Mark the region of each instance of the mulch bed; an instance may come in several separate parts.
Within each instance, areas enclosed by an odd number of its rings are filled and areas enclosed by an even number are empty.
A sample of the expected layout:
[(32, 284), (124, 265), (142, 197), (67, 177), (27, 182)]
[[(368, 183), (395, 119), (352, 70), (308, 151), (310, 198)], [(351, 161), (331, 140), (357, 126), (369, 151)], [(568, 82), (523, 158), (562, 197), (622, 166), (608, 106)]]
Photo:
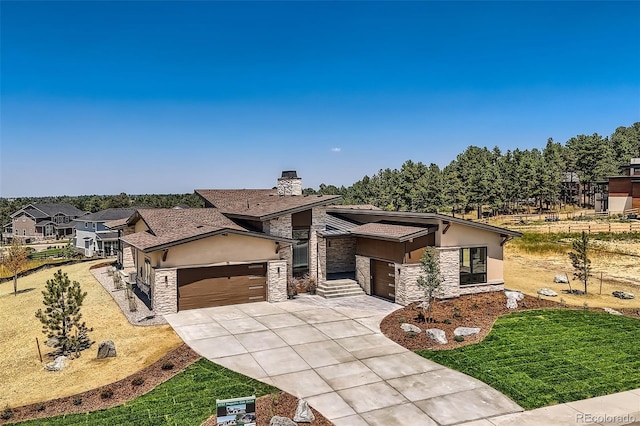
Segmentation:
[[(51, 417), (67, 414), (82, 413), (111, 408), (132, 400), (151, 391), (157, 386), (179, 373), (198, 360), (201, 356), (184, 344), (170, 352), (153, 364), (126, 378), (108, 385), (93, 389), (86, 392), (70, 396), (24, 406), (13, 408), (11, 418), (7, 420), (0, 419), (0, 425), (10, 422), (18, 422), (31, 419)], [(278, 394), (263, 396), (257, 400), (256, 408), (258, 420), (258, 425), (268, 425), (271, 417), (275, 415), (293, 418), (298, 402), (297, 398), (284, 392)], [(310, 425), (315, 426), (329, 426), (333, 424), (313, 409), (316, 420)], [(172, 363), (174, 367), (169, 370), (162, 369), (162, 365), (168, 362)], [(215, 425), (215, 415), (202, 424)], [(103, 397), (109, 391), (113, 394), (108, 398)], [(138, 378), (142, 378), (144, 383), (134, 382)]]
[[(423, 312), (419, 302), (413, 303), (400, 310), (395, 311), (383, 319), (380, 328), (385, 336), (404, 347), (411, 350), (429, 349), (434, 350), (451, 349), (480, 342), (486, 337), (498, 317), (508, 313), (534, 309), (549, 308), (584, 309), (576, 306), (566, 306), (556, 301), (525, 295), (523, 300), (518, 302), (518, 309), (506, 309), (506, 298), (504, 292), (491, 292), (489, 293), (461, 296), (455, 299), (439, 300), (434, 303), (432, 310), (432, 316), (435, 321), (431, 323), (427, 323), (418, 319), (419, 314)], [(455, 342), (454, 337), (454, 330), (458, 327), (481, 327), (481, 332), (476, 335), (466, 336), (462, 342)], [(430, 328), (437, 328), (445, 331), (448, 344), (440, 344), (428, 338), (424, 330)], [(402, 323), (409, 323), (417, 326), (423, 331), (420, 333), (408, 333), (400, 328)], [(640, 318), (640, 310), (634, 309), (616, 309), (627, 316)], [(603, 312), (602, 308), (587, 308), (591, 311)]]

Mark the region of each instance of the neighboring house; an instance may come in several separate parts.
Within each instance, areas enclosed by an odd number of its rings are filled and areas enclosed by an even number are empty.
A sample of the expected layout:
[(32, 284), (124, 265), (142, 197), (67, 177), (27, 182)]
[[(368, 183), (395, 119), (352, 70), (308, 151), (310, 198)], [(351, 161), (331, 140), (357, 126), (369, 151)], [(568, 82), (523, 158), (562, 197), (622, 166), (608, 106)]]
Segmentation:
[(97, 256), (107, 257), (112, 256), (116, 256), (119, 246), (118, 237), (118, 232), (105, 227), (105, 222), (121, 219), (127, 219), (136, 212), (135, 208), (111, 208), (82, 216), (74, 220), (75, 232), (73, 243), (77, 250), (88, 257)]
[(455, 297), (465, 294), (504, 290), (503, 247), (508, 240), (521, 234), (510, 230), (439, 214), (383, 211), (372, 206), (338, 206), (339, 196), (302, 196), (301, 181), (295, 172), (284, 172), (275, 189), (241, 190), (195, 190), (205, 201), (205, 209), (142, 209), (128, 219), (106, 223), (109, 228), (119, 231), (122, 248), (119, 259), (125, 271), (149, 297), (153, 309), (160, 315), (193, 308), (262, 301), (278, 302), (287, 299), (287, 282), (290, 277), (308, 275), (322, 286), (323, 294), (340, 293), (344, 287), (356, 287), (358, 292), (380, 297), (405, 305), (424, 298), (416, 280), (420, 274), (420, 257), (428, 246), (438, 250), (444, 283), (442, 297)]
[(30, 204), (17, 211), (11, 215), (12, 221), (10, 225), (5, 225), (5, 231), (10, 232), (13, 238), (19, 239), (23, 242), (29, 242), (53, 239), (70, 238), (73, 236), (74, 226), (73, 220), (86, 214), (88, 214), (67, 203), (59, 203), (51, 204), (39, 203), (37, 204)]
[(601, 183), (604, 188), (600, 197), (603, 199), (606, 197), (607, 203), (600, 206), (599, 211), (604, 211), (615, 214), (627, 213), (631, 210), (637, 214), (640, 213), (640, 158), (632, 158), (629, 166), (623, 167), (623, 175), (608, 177), (606, 182)]

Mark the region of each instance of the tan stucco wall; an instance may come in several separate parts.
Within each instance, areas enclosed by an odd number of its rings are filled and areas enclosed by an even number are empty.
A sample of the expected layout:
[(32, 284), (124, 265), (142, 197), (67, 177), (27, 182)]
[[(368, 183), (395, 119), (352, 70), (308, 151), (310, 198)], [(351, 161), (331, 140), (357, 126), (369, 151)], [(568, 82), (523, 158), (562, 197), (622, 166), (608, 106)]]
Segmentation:
[(441, 225), (436, 237), (436, 244), (440, 247), (458, 247), (462, 248), (473, 247), (487, 247), (487, 282), (503, 281), (503, 247), (501, 246), (502, 238), (499, 234), (492, 232), (452, 223), (444, 236), (442, 232), (446, 226)]
[(143, 220), (139, 220), (135, 223), (134, 228), (135, 232), (143, 232), (148, 230), (150, 228), (148, 228)]
[[(150, 258), (152, 266), (165, 268), (178, 267), (211, 265), (226, 262), (261, 262), (269, 260), (276, 260), (280, 257), (275, 251), (276, 246), (274, 241), (248, 236), (232, 234), (218, 235), (186, 243), (169, 248), (165, 261), (162, 261), (163, 251), (157, 251), (147, 254)], [(139, 261), (144, 262), (144, 255), (139, 256)]]
[(608, 208), (609, 212), (614, 213), (621, 213), (632, 208), (632, 196), (623, 197), (625, 196), (608, 196)]

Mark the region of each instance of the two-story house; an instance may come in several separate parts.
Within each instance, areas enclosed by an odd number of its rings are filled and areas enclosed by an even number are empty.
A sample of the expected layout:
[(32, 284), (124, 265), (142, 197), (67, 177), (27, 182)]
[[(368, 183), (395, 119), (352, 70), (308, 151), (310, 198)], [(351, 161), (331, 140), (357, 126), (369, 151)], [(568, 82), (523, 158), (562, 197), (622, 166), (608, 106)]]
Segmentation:
[(12, 238), (20, 239), (23, 242), (31, 242), (36, 241), (69, 238), (73, 237), (74, 225), (73, 220), (86, 214), (88, 214), (67, 203), (34, 203), (26, 206), (11, 215), (11, 226), (4, 229), (12, 234)]
[(135, 208), (112, 208), (89, 214), (74, 219), (75, 235), (73, 239), (73, 244), (79, 252), (88, 257), (97, 256), (108, 257), (117, 255), (119, 244), (117, 231), (106, 228), (105, 222), (110, 221), (129, 218), (135, 212)]

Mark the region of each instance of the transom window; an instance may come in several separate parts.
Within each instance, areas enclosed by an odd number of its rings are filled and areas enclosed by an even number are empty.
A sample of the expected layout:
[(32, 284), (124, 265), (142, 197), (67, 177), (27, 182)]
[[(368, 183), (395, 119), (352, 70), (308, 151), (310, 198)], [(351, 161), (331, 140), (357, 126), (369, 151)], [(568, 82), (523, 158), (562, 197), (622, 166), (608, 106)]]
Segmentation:
[(464, 248), (460, 249), (460, 285), (466, 285), (483, 283), (487, 282), (487, 247), (475, 247), (473, 248)]

